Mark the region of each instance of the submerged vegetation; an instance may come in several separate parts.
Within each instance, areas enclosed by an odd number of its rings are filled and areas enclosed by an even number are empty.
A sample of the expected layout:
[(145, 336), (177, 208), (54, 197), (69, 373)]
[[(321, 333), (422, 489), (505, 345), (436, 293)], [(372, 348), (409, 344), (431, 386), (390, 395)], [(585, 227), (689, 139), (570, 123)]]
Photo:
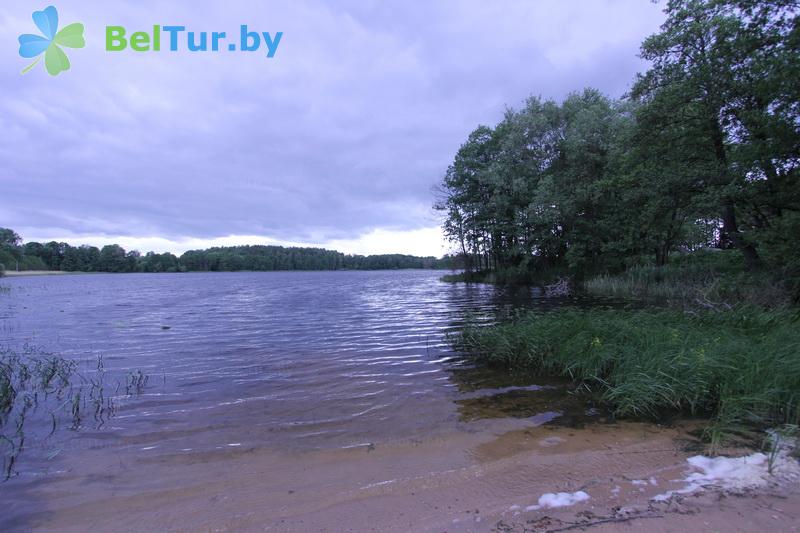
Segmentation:
[(129, 372), (123, 381), (117, 380), (113, 386), (106, 372), (102, 356), (98, 357), (96, 365), (92, 372), (79, 372), (78, 363), (54, 354), (48, 353), (35, 346), (27, 345), (19, 352), (8, 349), (0, 351), (0, 454), (2, 458), (2, 477), (7, 479), (15, 474), (21, 453), (33, 444), (40, 445), (55, 434), (65, 423), (70, 430), (76, 431), (90, 423), (96, 428), (101, 428), (116, 411), (115, 399), (123, 387), (125, 396), (141, 394), (148, 382), (148, 376), (139, 370)]

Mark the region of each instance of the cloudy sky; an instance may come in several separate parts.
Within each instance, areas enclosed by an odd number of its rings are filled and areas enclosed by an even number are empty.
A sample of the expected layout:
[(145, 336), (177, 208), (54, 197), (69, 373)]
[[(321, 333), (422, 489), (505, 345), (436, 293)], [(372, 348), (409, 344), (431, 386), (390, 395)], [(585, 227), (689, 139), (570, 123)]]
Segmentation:
[[(117, 242), (130, 249), (180, 252), (210, 245), (249, 243), (314, 244), (354, 253), (408, 253), (437, 256), (445, 252), (431, 193), (463, 139), (479, 124), (496, 124), (506, 105), (517, 106), (530, 94), (560, 100), (571, 91), (592, 85), (612, 96), (621, 96), (645, 64), (636, 56), (641, 39), (656, 31), (664, 17), (660, 5), (643, 0), (527, 1), (255, 1), (57, 0), (61, 27), (74, 21), (86, 24), (86, 48), (67, 51), (73, 68), (53, 78), (46, 73), (43, 62), (23, 77), (20, 73), (32, 60), (18, 56), (18, 35), (37, 32), (30, 15), (50, 3), (12, 0), (0, 12), (0, 226), (14, 228), (27, 240), (61, 240), (76, 244)], [(236, 38), (243, 23), (253, 30), (284, 34), (273, 59), (262, 52), (188, 52), (182, 37), (178, 52), (113, 52), (105, 52), (105, 26), (122, 25), (130, 32), (151, 29), (154, 24), (187, 26), (187, 31), (223, 31)]]

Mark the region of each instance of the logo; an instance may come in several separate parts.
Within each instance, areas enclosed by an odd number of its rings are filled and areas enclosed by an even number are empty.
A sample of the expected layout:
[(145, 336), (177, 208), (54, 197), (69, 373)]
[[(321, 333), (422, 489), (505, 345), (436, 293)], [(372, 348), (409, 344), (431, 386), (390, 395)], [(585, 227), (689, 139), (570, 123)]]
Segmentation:
[(106, 52), (120, 52), (129, 47), (135, 52), (162, 52), (162, 40), (166, 50), (173, 52), (184, 50), (191, 52), (218, 52), (223, 49), (232, 52), (254, 52), (261, 49), (265, 51), (267, 58), (273, 58), (281, 41), (284, 32), (275, 33), (251, 31), (246, 24), (240, 26), (238, 42), (225, 42), (229, 37), (227, 32), (187, 31), (187, 26), (165, 25), (154, 24), (152, 28), (152, 32), (138, 31), (128, 34), (127, 28), (120, 26), (106, 26)]
[[(130, 31), (122, 26), (105, 26), (105, 52), (117, 53), (129, 49), (134, 52), (222, 52), (260, 52), (269, 59), (274, 57), (283, 36), (283, 32), (264, 32), (254, 31), (246, 24), (240, 25), (237, 32), (189, 30), (186, 25), (170, 25), (152, 24), (152, 31)], [(52, 77), (70, 69), (70, 61), (62, 47), (73, 48), (84, 48), (86, 44), (84, 37), (84, 24), (72, 23), (59, 30), (59, 16), (55, 6), (49, 6), (41, 11), (34, 11), (31, 18), (42, 35), (24, 34), (19, 36), (19, 55), (24, 58), (35, 58), (34, 62), (21, 71), (23, 75), (29, 72), (44, 58), (45, 69)]]
[(41, 11), (35, 11), (32, 15), (32, 19), (43, 35), (25, 34), (19, 36), (19, 55), (24, 58), (37, 58), (34, 62), (24, 69), (20, 74), (25, 74), (38, 64), (44, 55), (46, 70), (51, 76), (55, 76), (62, 72), (70, 69), (69, 59), (61, 47), (76, 48), (82, 48), (86, 45), (83, 34), (84, 26), (80, 23), (72, 23), (58, 31), (58, 12), (54, 6), (49, 6)]

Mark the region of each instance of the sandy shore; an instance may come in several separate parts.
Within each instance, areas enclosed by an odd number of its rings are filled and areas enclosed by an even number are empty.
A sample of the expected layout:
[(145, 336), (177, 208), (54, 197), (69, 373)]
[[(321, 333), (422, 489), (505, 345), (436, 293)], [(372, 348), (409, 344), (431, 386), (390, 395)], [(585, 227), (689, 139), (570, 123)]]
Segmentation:
[[(800, 522), (800, 495), (797, 484), (772, 485), (763, 490), (731, 492), (710, 489), (674, 497), (665, 502), (652, 502), (653, 496), (683, 487), (690, 450), (697, 444), (683, 428), (662, 428), (641, 424), (609, 424), (580, 429), (539, 427), (485, 434), (458, 432), (424, 441), (412, 440), (373, 446), (295, 453), (274, 450), (233, 448), (209, 452), (162, 453), (132, 441), (131, 454), (107, 456), (100, 442), (95, 453), (78, 464), (62, 464), (53, 480), (16, 480), (3, 488), (8, 512), (0, 521), (4, 530), (110, 531), (510, 531), (561, 531), (590, 529), (594, 531), (796, 531)], [(583, 491), (589, 499), (564, 508), (534, 508), (543, 493)]]
[(733, 494), (712, 490), (678, 498), (669, 503), (651, 504), (601, 510), (591, 509), (556, 511), (537, 516), (525, 517), (521, 520), (501, 521), (489, 530), (507, 532), (538, 532), (587, 531), (608, 533), (622, 531), (664, 533), (707, 532), (769, 533), (794, 532), (800, 530), (800, 491), (795, 487), (786, 487), (779, 490), (773, 490), (762, 493), (748, 492)]
[(33, 276), (56, 275), (64, 275), (75, 274), (71, 272), (57, 271), (32, 270), (26, 271), (16, 271), (8, 270), (4, 272), (4, 277), (14, 277)]

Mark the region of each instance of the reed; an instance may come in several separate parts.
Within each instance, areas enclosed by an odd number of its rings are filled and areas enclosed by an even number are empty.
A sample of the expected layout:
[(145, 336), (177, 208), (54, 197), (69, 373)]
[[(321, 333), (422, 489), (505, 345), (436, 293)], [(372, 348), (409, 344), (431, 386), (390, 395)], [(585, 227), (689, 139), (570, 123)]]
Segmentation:
[(746, 272), (741, 254), (734, 250), (720, 251), (701, 251), (677, 257), (666, 266), (642, 265), (634, 266), (623, 272), (615, 275), (601, 275), (587, 279), (584, 283), (585, 290), (590, 294), (662, 302), (681, 308), (729, 309), (737, 305), (745, 304), (766, 308), (785, 307), (791, 305), (792, 291), (784, 281), (767, 272)]
[(564, 310), (552, 313), (524, 315), (512, 322), (493, 326), (467, 326), (456, 340), (459, 347), (480, 361), (547, 375), (566, 376), (573, 380), (577, 388), (595, 395), (619, 416), (661, 418), (668, 414), (683, 413), (706, 416), (709, 421), (705, 434), (712, 446), (717, 447), (749, 428), (780, 424), (798, 424), (800, 392), (800, 326), (796, 315), (788, 311), (767, 311), (752, 307), (738, 307), (725, 312), (698, 310), (689, 313), (672, 309), (644, 310)]
[[(70, 421), (69, 430), (78, 431), (90, 420), (95, 429), (101, 428), (116, 411), (115, 396), (108, 394), (110, 377), (106, 371), (102, 356), (98, 357), (95, 369), (88, 372), (80, 372), (77, 363), (31, 345), (26, 345), (19, 351), (8, 349), (0, 350), (0, 452), (3, 462), (3, 477), (7, 479), (15, 474), (20, 456), (31, 439), (48, 439), (54, 437), (64, 418)], [(125, 377), (125, 394), (129, 396), (142, 394), (150, 377), (138, 370), (129, 372)], [(118, 379), (117, 390), (122, 385)]]

